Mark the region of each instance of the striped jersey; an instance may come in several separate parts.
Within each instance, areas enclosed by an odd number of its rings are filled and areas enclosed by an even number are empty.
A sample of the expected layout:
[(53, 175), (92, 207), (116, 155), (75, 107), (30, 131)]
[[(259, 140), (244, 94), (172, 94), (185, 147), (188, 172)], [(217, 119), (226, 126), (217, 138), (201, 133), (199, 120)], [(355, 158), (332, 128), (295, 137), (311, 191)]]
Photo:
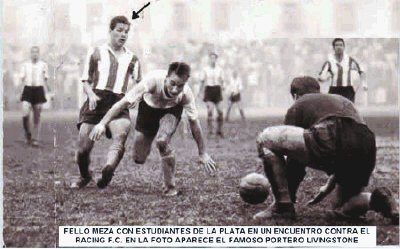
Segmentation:
[(92, 85), (93, 89), (106, 90), (119, 94), (127, 92), (128, 84), (130, 79), (137, 83), (141, 80), (141, 70), (139, 60), (132, 52), (125, 48), (123, 48), (124, 52), (118, 58), (107, 44), (89, 50), (86, 60), (82, 78), (81, 77), (82, 82), (87, 82)]
[(33, 61), (26, 62), (22, 65), (21, 72), (21, 76), (23, 84), (27, 86), (42, 86), (44, 85), (46, 80), (49, 78), (48, 73), (48, 65), (44, 62), (40, 60), (35, 63), (31, 62)]
[(222, 68), (216, 65), (213, 69), (211, 66), (207, 66), (203, 71), (201, 75), (201, 80), (204, 81), (205, 81), (205, 86), (222, 86), (224, 81), (224, 73)]
[(335, 56), (332, 53), (328, 58), (328, 59), (323, 65), (320, 73), (319, 74), (319, 78), (324, 81), (330, 78), (331, 80), (331, 86), (339, 87), (342, 86), (352, 86), (352, 74), (351, 76), (352, 71), (357, 71), (360, 75), (363, 71), (360, 66), (358, 62), (352, 57), (345, 54), (340, 62), (336, 60)]

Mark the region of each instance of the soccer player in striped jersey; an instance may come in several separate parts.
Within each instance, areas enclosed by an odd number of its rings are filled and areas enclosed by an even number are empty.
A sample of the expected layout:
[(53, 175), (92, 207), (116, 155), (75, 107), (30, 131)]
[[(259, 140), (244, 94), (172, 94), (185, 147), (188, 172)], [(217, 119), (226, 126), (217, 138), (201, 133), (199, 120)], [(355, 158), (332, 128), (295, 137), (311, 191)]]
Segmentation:
[[(88, 98), (81, 108), (77, 125), (79, 130), (79, 142), (77, 156), (77, 161), (79, 168), (81, 177), (77, 187), (81, 188), (87, 185), (91, 181), (92, 177), (89, 170), (90, 158), (90, 154), (95, 142), (88, 137), (93, 128), (103, 117), (112, 106), (116, 102), (123, 98), (130, 82), (139, 82), (141, 78), (140, 64), (138, 58), (124, 46), (128, 37), (130, 26), (128, 19), (123, 16), (116, 16), (111, 20), (109, 28), (110, 39), (108, 43), (90, 50), (88, 54), (82, 78), (82, 83), (86, 94)], [(102, 171), (102, 177), (97, 183), (98, 188), (103, 188), (107, 186), (109, 177), (115, 170), (123, 156), (125, 149), (125, 144), (130, 128), (129, 110), (125, 108), (119, 115), (115, 116), (111, 122), (109, 122), (106, 128), (108, 138), (112, 138), (112, 143), (108, 151), (106, 164)]]
[(186, 83), (190, 75), (190, 67), (186, 63), (180, 62), (174, 62), (169, 65), (168, 71), (164, 70), (156, 70), (147, 74), (142, 81), (126, 94), (124, 98), (115, 104), (99, 123), (94, 128), (90, 136), (94, 140), (98, 140), (106, 131), (106, 126), (116, 117), (127, 108), (138, 105), (138, 114), (136, 122), (134, 141), (134, 159), (136, 164), (144, 164), (150, 152), (154, 138), (161, 157), (161, 164), (164, 177), (164, 195), (169, 196), (177, 195), (179, 191), (175, 187), (175, 166), (176, 162), (174, 150), (170, 147), (170, 142), (174, 134), (181, 119), (182, 113), (184, 110), (187, 116), (193, 137), (197, 145), (200, 162), (209, 173), (211, 173), (216, 170), (214, 161), (207, 153), (195, 103), (195, 98), (190, 88)]
[[(33, 46), (30, 51), (31, 61), (25, 62), (22, 66), (21, 75), (22, 83), (25, 85), (21, 96), (23, 115), (23, 126), (25, 134), (26, 143), (37, 147), (40, 137), (40, 117), (42, 109), (42, 105), (47, 101), (45, 95), (48, 90), (48, 65), (44, 61), (40, 60), (40, 50), (38, 46)], [(30, 128), (30, 114), (32, 110), (33, 118), (34, 130), (36, 134), (32, 135)]]
[(210, 136), (213, 132), (213, 109), (215, 105), (217, 112), (217, 127), (216, 134), (221, 137), (223, 137), (222, 127), (223, 125), (223, 113), (221, 105), (222, 97), (222, 93), (224, 85), (224, 73), (222, 68), (215, 63), (217, 63), (218, 55), (215, 53), (209, 53), (209, 64), (203, 71), (201, 77), (201, 82), (200, 93), (205, 85), (203, 101), (206, 102), (207, 110), (207, 115), (208, 133)]
[(331, 78), (331, 85), (329, 89), (329, 93), (334, 94), (338, 94), (348, 99), (354, 103), (355, 99), (355, 90), (352, 81), (352, 71), (357, 71), (360, 76), (363, 89), (367, 91), (366, 77), (365, 73), (362, 69), (359, 64), (355, 59), (344, 52), (345, 48), (345, 41), (341, 38), (335, 38), (332, 43), (334, 54), (328, 56), (328, 60), (323, 64), (321, 72), (320, 71), (318, 79), (321, 83)]

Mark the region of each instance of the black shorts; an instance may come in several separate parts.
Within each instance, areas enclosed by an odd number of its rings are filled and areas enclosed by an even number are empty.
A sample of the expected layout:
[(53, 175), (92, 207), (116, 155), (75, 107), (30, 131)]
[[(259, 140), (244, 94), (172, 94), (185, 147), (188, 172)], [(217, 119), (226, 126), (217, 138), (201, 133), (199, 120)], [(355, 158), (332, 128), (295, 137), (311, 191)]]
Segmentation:
[(230, 95), (229, 100), (232, 102), (239, 102), (241, 100), (241, 96), (239, 92), (238, 94), (234, 94)]
[(310, 160), (310, 166), (314, 168), (320, 169), (330, 174), (334, 174), (339, 185), (343, 188), (344, 192), (353, 193), (359, 193), (363, 187), (368, 185), (369, 179), (375, 166), (376, 154), (376, 150), (375, 137), (372, 131), (364, 124), (360, 124), (349, 118), (342, 118), (332, 117), (320, 122), (304, 132), (305, 142), (309, 152)]
[(342, 96), (348, 99), (354, 103), (355, 99), (355, 92), (353, 86), (338, 86), (340, 87), (331, 86), (329, 89), (329, 94), (337, 94)]
[(44, 87), (42, 86), (24, 86), (24, 87), (20, 100), (22, 101), (26, 101), (32, 104), (32, 105), (41, 104), (47, 102), (47, 100), (45, 96)]
[(206, 86), (205, 89), (203, 101), (206, 102), (210, 102), (208, 101), (215, 103), (220, 103), (218, 102), (222, 101), (222, 90), (220, 86)]
[(181, 118), (183, 110), (183, 106), (179, 105), (169, 108), (165, 109), (157, 108), (150, 107), (143, 99), (139, 104), (137, 117), (136, 121), (136, 125), (135, 129), (143, 133), (144, 135), (152, 137), (156, 135), (159, 129), (160, 120), (164, 115), (169, 114), (173, 115), (177, 118), (179, 123)]
[[(82, 123), (93, 124), (98, 124), (104, 116), (110, 109), (114, 104), (124, 97), (124, 94), (116, 94), (112, 92), (105, 90), (101, 90), (93, 89), (94, 93), (100, 98), (95, 109), (91, 111), (89, 108), (89, 100), (87, 99), (83, 105), (80, 110), (78, 124), (77, 122), (78, 131)], [(125, 109), (114, 119), (125, 118), (130, 120), (129, 113), (129, 109)], [(110, 133), (107, 127), (107, 137), (110, 137)]]

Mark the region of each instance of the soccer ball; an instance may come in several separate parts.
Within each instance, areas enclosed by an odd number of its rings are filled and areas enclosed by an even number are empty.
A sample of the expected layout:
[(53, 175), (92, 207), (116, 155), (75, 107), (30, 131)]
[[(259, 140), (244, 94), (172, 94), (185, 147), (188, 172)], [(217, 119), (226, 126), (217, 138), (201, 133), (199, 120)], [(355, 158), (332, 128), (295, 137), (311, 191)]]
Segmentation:
[(268, 187), (269, 189), (269, 184), (268, 179), (264, 176), (260, 174), (256, 173), (250, 173), (241, 179), (239, 187), (239, 192), (242, 199), (244, 201), (250, 204), (259, 204), (265, 201), (267, 198), (269, 194)]

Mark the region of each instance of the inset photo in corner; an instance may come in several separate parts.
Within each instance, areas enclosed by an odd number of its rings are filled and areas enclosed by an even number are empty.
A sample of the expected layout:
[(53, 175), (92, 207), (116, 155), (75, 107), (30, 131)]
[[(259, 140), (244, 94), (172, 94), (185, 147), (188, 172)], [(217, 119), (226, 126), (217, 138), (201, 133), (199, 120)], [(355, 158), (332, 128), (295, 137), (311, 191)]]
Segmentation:
[[(86, 226), (115, 227), (172, 227), (264, 227), (283, 226), (376, 227), (376, 246), (399, 245), (399, 166), (400, 0), (333, 1), (257, 0), (91, 0), (79, 1), (57, 0), (3, 0), (2, 48), (2, 127), (3, 131), (2, 178), (2, 239), (5, 247), (63, 247), (59, 228), (65, 226), (77, 227)], [(83, 235), (70, 246), (93, 247)], [(249, 244), (249, 248), (272, 245), (256, 240), (258, 244)], [(187, 246), (176, 242), (170, 245), (161, 243), (157, 247)], [(236, 245), (209, 243), (204, 248)], [(144, 245), (126, 242), (123, 246), (139, 247)], [(293, 246), (314, 246), (306, 243)]]

